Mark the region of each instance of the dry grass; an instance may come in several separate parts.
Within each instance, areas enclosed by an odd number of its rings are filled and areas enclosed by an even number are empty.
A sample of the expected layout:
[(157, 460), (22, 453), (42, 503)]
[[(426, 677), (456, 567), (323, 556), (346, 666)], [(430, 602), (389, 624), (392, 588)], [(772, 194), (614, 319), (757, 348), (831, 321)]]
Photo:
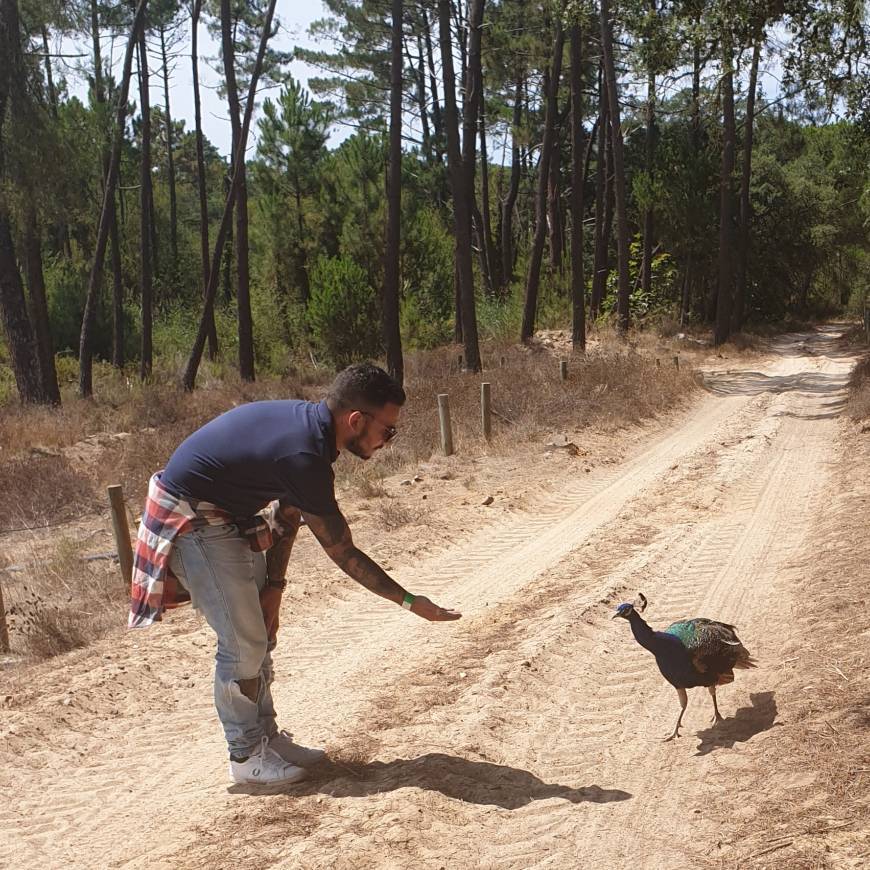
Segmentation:
[(92, 478), (81, 471), (74, 469), (66, 458), (60, 455), (37, 454), (9, 459), (0, 464), (0, 530), (34, 527), (71, 519), (99, 508)]
[(85, 561), (83, 542), (62, 536), (47, 550), (32, 545), (25, 561), (16, 566), (4, 565), (0, 570), (7, 610), (11, 649), (13, 653), (36, 659), (46, 658), (85, 646), (116, 626), (128, 599), (128, 592), (121, 584), (117, 567), (110, 561)]
[(849, 396), (846, 411), (849, 417), (856, 421), (870, 421), (870, 355), (867, 355), (854, 369), (851, 378)]
[(418, 505), (387, 499), (379, 503), (376, 514), (382, 528), (391, 531), (406, 525), (421, 523), (429, 512)]
[[(437, 394), (449, 394), (455, 451), (466, 454), (512, 450), (518, 443), (538, 439), (547, 433), (590, 427), (610, 432), (670, 410), (695, 389), (690, 369), (655, 364), (661, 346), (653, 335), (634, 335), (628, 344), (605, 331), (596, 336), (587, 355), (572, 355), (565, 339), (544, 337), (529, 347), (494, 345), (483, 348), (484, 373), (471, 375), (459, 367), (459, 347), (410, 355), (406, 360), (406, 388), (409, 400), (402, 414), (399, 437), (370, 464), (342, 457), (336, 467), (338, 482), (365, 499), (377, 499), (376, 516), (383, 528), (392, 530), (423, 521), (428, 510), (388, 498), (383, 477), (410, 469), (440, 450)], [(97, 366), (93, 400), (65, 394), (62, 409), (4, 407), (0, 419), (0, 529), (59, 523), (105, 510), (105, 485), (121, 483), (129, 505), (135, 510), (144, 502), (149, 476), (163, 466), (179, 442), (206, 421), (240, 403), (266, 398), (321, 398), (333, 375), (327, 370), (303, 372), (290, 379), (267, 379), (246, 385), (232, 377), (221, 382), (206, 371), (193, 395), (182, 392), (174, 375), (143, 384), (104, 365)], [(33, 553), (33, 576), (28, 576), (27, 595), (7, 603), (16, 607), (15, 644), (28, 655), (41, 656), (76, 647), (102, 631), (101, 615), (105, 602), (122, 595), (106, 563), (84, 563), (64, 550), (65, 544), (48, 553)], [(489, 445), (483, 440), (480, 413), (480, 382), (492, 383), (493, 437)], [(568, 381), (559, 380), (559, 358), (569, 359)]]
[[(518, 443), (538, 440), (547, 433), (591, 427), (608, 433), (659, 415), (679, 405), (696, 387), (690, 368), (655, 363), (656, 338), (644, 335), (629, 344), (605, 332), (587, 355), (570, 355), (570, 347), (546, 347), (539, 343), (530, 347), (493, 345), (484, 349), (482, 374), (467, 373), (459, 366), (460, 348), (446, 348), (407, 356), (405, 363), (405, 384), (408, 400), (401, 417), (399, 438), (378, 455), (377, 467), (382, 477), (414, 467), (441, 450), (437, 395), (448, 394), (455, 452), (465, 454), (510, 450)], [(363, 494), (373, 483), (369, 464), (340, 459), (336, 467), (337, 481)], [(491, 383), (492, 419), (492, 441), (488, 446), (483, 437), (480, 402), (480, 383)], [(568, 381), (559, 381), (559, 359), (568, 358)]]

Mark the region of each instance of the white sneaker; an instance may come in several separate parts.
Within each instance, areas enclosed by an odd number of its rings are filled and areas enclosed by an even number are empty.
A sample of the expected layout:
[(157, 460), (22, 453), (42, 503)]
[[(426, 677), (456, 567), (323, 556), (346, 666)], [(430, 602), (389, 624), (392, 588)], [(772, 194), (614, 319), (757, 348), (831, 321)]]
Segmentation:
[(250, 755), (246, 761), (237, 761), (230, 759), (229, 770), (231, 779), (236, 783), (259, 784), (268, 785), (297, 783), (307, 777), (307, 772), (304, 768), (288, 763), (276, 752), (269, 747), (269, 739), (264, 736), (257, 752)]
[(293, 742), (292, 735), (285, 730), (281, 730), (269, 738), (269, 747), (281, 757), (285, 762), (302, 767), (311, 767), (322, 761), (326, 754), (325, 749), (307, 747)]

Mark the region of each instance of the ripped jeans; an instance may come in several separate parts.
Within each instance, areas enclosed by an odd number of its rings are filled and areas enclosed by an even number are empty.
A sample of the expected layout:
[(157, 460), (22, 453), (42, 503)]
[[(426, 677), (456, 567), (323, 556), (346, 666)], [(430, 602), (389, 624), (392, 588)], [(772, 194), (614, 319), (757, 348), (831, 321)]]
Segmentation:
[[(265, 553), (252, 551), (236, 525), (218, 525), (190, 531), (175, 539), (169, 567), (190, 594), (193, 607), (200, 611), (217, 636), (217, 646), (214, 683), (214, 702), (231, 755), (248, 755), (258, 747), (263, 736), (272, 737), (277, 731), (271, 688), (273, 677), (271, 650), (275, 644), (269, 644), (259, 601), (259, 592), (265, 583), (266, 571)], [(257, 701), (253, 701), (242, 692), (238, 681), (258, 678), (259, 682)]]

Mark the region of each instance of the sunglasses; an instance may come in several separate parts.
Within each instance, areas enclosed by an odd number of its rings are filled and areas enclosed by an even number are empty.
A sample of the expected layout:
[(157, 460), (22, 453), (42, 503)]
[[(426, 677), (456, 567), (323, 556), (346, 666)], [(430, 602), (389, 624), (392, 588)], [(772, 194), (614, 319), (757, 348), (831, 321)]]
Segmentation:
[(383, 429), (383, 439), (385, 444), (395, 438), (398, 433), (396, 427), (385, 424), (373, 414), (364, 410), (360, 410), (360, 413), (370, 418), (378, 423)]

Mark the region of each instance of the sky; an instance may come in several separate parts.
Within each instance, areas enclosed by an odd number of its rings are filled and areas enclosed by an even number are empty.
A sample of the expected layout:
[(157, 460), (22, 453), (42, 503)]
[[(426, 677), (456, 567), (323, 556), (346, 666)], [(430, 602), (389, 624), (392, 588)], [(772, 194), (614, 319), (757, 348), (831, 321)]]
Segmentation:
[[(222, 74), (219, 46), (212, 38), (205, 24), (201, 22), (198, 32), (200, 62), (199, 69), (203, 131), (208, 140), (227, 158), (230, 152), (231, 130), (226, 103), (219, 95)], [(279, 0), (275, 11), (281, 27), (269, 44), (279, 50), (290, 51), (296, 46), (330, 49), (331, 45), (315, 42), (307, 33), (312, 22), (329, 14), (321, 0)], [(170, 87), (170, 100), (173, 119), (184, 120), (187, 131), (194, 129), (194, 112), (191, 65), (189, 56), (190, 24), (189, 20), (182, 25), (182, 38), (178, 47)], [(782, 69), (777, 59), (762, 64), (760, 83), (768, 99), (780, 92), (779, 76)], [(150, 58), (152, 106), (163, 106), (164, 99), (162, 79), (152, 74), (160, 69), (157, 54), (152, 52)], [(84, 76), (67, 68), (68, 90), (84, 101), (87, 97), (87, 86)], [(306, 87), (309, 77), (316, 77), (321, 71), (299, 61), (293, 61), (289, 66), (290, 73)], [(59, 53), (82, 54), (81, 63), (90, 64), (90, 44), (78, 44), (72, 52), (68, 42), (59, 41)], [(111, 47), (114, 66), (119, 78), (126, 42), (126, 38), (118, 38)], [(333, 148), (352, 132), (352, 128), (337, 126), (332, 131), (329, 143)], [(258, 134), (257, 121), (259, 113), (255, 111), (249, 136), (248, 148), (249, 158), (255, 149)], [(271, 93), (261, 87), (258, 91), (258, 104)], [(131, 84), (131, 101), (138, 103), (137, 89)], [(111, 46), (104, 44), (103, 49), (104, 57), (108, 55)], [(494, 153), (502, 143), (493, 141)]]
[[(222, 77), (219, 44), (213, 41), (205, 24), (201, 20), (198, 31), (199, 71), (203, 133), (222, 155), (229, 156), (231, 141), (231, 129), (226, 102), (217, 93)], [(324, 48), (309, 37), (307, 31), (312, 22), (329, 14), (320, 0), (278, 0), (275, 12), (281, 27), (269, 46), (288, 52), (295, 47)], [(170, 103), (173, 119), (185, 121), (186, 130), (194, 130), (194, 106), (189, 45), (190, 19), (183, 26), (184, 38), (175, 51), (181, 52), (175, 61), (170, 87)], [(153, 74), (160, 69), (157, 53), (149, 52), (151, 79), (151, 105), (162, 107), (164, 103), (162, 79)], [(295, 60), (288, 67), (290, 73), (304, 85), (320, 71)], [(69, 91), (84, 101), (87, 95), (87, 83), (69, 69), (66, 74)], [(126, 39), (117, 39), (113, 47), (113, 63), (119, 78), (126, 44)], [(256, 145), (258, 113), (255, 110), (249, 137), (249, 151)], [(332, 135), (331, 144), (336, 144), (346, 135), (346, 131), (339, 129)], [(138, 103), (138, 89), (131, 83), (131, 102)], [(258, 89), (258, 103), (270, 94), (269, 90)], [(90, 46), (82, 44), (77, 50), (90, 53)], [(65, 42), (61, 53), (69, 53), (69, 46)], [(107, 43), (103, 48), (104, 56), (108, 54), (110, 47)], [(89, 55), (81, 60), (90, 64)], [(152, 40), (151, 47), (157, 47)]]

